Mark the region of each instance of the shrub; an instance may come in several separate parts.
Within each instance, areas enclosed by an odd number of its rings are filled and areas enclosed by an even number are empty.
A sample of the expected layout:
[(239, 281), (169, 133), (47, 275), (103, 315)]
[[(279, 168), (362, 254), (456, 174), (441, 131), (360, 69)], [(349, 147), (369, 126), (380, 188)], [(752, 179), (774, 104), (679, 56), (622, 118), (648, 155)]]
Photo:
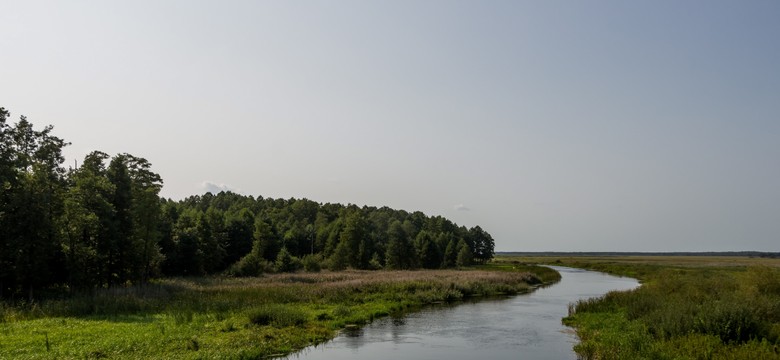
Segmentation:
[(254, 253), (249, 253), (234, 264), (226, 271), (226, 274), (232, 276), (246, 277), (253, 276), (258, 276), (264, 273), (268, 273), (273, 272), (274, 269), (271, 263), (264, 259)]
[(277, 327), (300, 326), (306, 323), (307, 319), (306, 313), (294, 307), (278, 304), (273, 304), (271, 305), (267, 305), (256, 308), (249, 312), (248, 316), (250, 323), (257, 325), (270, 325)]
[(305, 255), (302, 260), (303, 267), (305, 271), (310, 272), (320, 272), (321, 268), (322, 256), (318, 254), (316, 255)]
[(302, 267), (301, 261), (296, 257), (292, 256), (286, 248), (286, 247), (281, 249), (276, 258), (275, 267), (277, 272), (292, 272), (296, 271)]

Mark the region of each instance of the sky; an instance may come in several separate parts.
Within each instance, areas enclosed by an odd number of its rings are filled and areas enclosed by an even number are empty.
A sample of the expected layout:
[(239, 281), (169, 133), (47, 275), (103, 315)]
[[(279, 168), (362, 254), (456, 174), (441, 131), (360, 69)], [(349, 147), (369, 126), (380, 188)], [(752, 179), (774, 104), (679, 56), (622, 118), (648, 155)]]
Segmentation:
[(780, 2), (773, 0), (731, 1), (436, 1), (189, 1), (0, 1), (0, 105), (40, 127), (51, 123), (55, 134), (72, 143), (65, 151), (68, 167), (93, 150), (146, 157), (165, 181), (162, 196), (178, 199), (208, 191), (228, 190), (247, 195), (390, 207), (444, 216), (467, 227), (478, 225), (492, 234), (498, 251), (780, 251), (780, 20)]

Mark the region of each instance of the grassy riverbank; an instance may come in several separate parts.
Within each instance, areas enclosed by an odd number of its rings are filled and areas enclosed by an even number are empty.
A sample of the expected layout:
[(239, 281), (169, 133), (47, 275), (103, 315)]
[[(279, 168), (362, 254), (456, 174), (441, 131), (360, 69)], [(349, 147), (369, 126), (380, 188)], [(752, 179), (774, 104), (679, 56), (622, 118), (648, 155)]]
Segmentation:
[(639, 278), (643, 283), (643, 287), (627, 292), (613, 292), (601, 298), (582, 301), (574, 305), (564, 323), (576, 328), (582, 342), (574, 347), (576, 352), (585, 359), (780, 359), (780, 263), (778, 259), (728, 257), (666, 256), (527, 258), (499, 258), (499, 262), (508, 263), (512, 261), (549, 263), (595, 270)]
[(98, 292), (92, 295), (32, 304), (0, 305), (0, 359), (106, 358), (113, 359), (153, 358), (180, 359), (258, 359), (291, 352), (330, 339), (342, 328), (362, 325), (378, 317), (409, 311), (429, 303), (458, 301), (467, 297), (515, 294), (529, 291), (533, 285), (558, 280), (557, 273), (538, 267), (494, 266), (492, 271), (481, 270), (381, 271), (357, 271), (268, 275), (260, 278), (225, 278), (165, 279), (143, 287), (117, 288)]

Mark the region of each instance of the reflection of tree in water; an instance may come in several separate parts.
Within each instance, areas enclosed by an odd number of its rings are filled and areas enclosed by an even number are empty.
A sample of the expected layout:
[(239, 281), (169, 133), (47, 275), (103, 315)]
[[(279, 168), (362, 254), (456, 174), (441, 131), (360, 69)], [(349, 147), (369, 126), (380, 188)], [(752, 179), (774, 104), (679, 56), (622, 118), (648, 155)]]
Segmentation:
[[(396, 344), (404, 343), (408, 336), (407, 321), (404, 314), (398, 314), (387, 319), (383, 319), (378, 321), (373, 324), (367, 325), (372, 328), (368, 330), (368, 338), (366, 338), (366, 331), (364, 327), (351, 326), (343, 329), (341, 333), (344, 347), (352, 350), (356, 350), (365, 345), (374, 342), (379, 342), (390, 341)], [(377, 330), (386, 330), (382, 332), (377, 332)]]
[(403, 336), (406, 332), (406, 321), (402, 314), (401, 316), (392, 316), (392, 326), (390, 327), (391, 333), (391, 337), (394, 344), (398, 344), (403, 341)]
[(359, 327), (347, 327), (341, 332), (347, 337), (353, 338), (355, 337), (359, 337), (363, 336), (364, 331), (363, 328)]
[(357, 349), (367, 342), (362, 338), (364, 334), (364, 329), (361, 327), (353, 326), (349, 326), (342, 330), (344, 338), (344, 343), (346, 348), (353, 349)]

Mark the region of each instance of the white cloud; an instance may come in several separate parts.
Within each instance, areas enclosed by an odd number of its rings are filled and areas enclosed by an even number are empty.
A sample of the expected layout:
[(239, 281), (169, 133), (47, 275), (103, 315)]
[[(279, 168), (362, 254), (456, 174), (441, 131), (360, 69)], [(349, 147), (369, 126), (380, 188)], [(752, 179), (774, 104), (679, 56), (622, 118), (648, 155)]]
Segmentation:
[(210, 192), (216, 194), (222, 191), (228, 192), (240, 193), (241, 191), (230, 186), (222, 183), (218, 184), (207, 181), (201, 182), (201, 188), (206, 192)]
[(461, 203), (454, 206), (454, 210), (461, 211), (470, 211), (471, 209), (466, 206), (465, 205)]

